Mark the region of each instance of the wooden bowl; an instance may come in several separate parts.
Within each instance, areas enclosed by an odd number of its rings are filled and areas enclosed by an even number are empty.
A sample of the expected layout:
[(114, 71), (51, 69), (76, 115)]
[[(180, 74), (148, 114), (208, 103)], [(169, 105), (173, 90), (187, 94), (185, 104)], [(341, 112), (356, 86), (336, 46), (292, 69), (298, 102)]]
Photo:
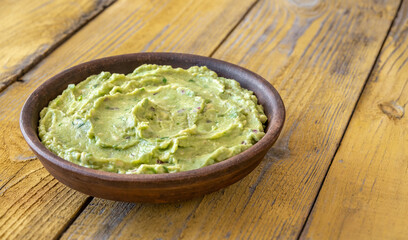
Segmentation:
[[(97, 197), (114, 200), (132, 202), (145, 202), (162, 203), (188, 199), (199, 196), (218, 190), (236, 182), (248, 174), (258, 165), (277, 138), (283, 126), (285, 115), (285, 109), (282, 101), (277, 91), (265, 80), (257, 74), (233, 64), (211, 58), (195, 55), (175, 53), (136, 53), (103, 58), (81, 64), (64, 71), (49, 79), (34, 91), (25, 102), (20, 117), (20, 127), (23, 135), (28, 144), (48, 171), (57, 179), (64, 184), (83, 193)], [(258, 98), (259, 103), (263, 105), (268, 118), (265, 136), (253, 146), (245, 151), (231, 158), (215, 164), (198, 169), (183, 172), (164, 174), (147, 174), (135, 175), (114, 173), (91, 169), (74, 164), (59, 157), (46, 148), (39, 140), (38, 131), (39, 113), (45, 107), (72, 83), (76, 84), (84, 80), (89, 76), (104, 71), (115, 73), (131, 73), (138, 65), (149, 64), (169, 65), (176, 67), (188, 68), (192, 66), (205, 66), (214, 71), (220, 76), (237, 80), (245, 88), (253, 91)]]

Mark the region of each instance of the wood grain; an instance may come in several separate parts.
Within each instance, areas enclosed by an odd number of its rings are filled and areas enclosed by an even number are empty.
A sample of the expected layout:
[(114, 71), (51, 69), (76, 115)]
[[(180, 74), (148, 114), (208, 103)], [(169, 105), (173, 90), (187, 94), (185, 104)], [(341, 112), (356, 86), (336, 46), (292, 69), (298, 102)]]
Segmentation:
[[(139, 212), (147, 205), (139, 204), (129, 204), (118, 207), (105, 204), (110, 209), (99, 216), (90, 216), (84, 213), (73, 224), (61, 238), (66, 239), (80, 238), (85, 235), (93, 237), (107, 227), (103, 225), (95, 225), (96, 219), (114, 219), (126, 208), (127, 216), (114, 225), (103, 237), (110, 238), (128, 239), (137, 234), (139, 238), (159, 239), (294, 239), (298, 237), (352, 113), (354, 107), (398, 8), (399, 1), (385, 1), (375, 3), (371, 1), (265, 1), (259, 2), (243, 20), (215, 53), (214, 57), (237, 63), (254, 71), (268, 79), (280, 92), (287, 108), (287, 119), (283, 133), (277, 143), (269, 152), (259, 167), (241, 182), (192, 202), (148, 207), (149, 211)], [(94, 199), (92, 204), (103, 204), (104, 200)], [(93, 206), (89, 205), (85, 211), (92, 211)], [(179, 211), (167, 211), (177, 206)], [(138, 227), (142, 221), (142, 227)]]
[(0, 92), (13, 82), (54, 48), (66, 38), (113, 2), (115, 0), (59, 0), (55, 1), (41, 0), (34, 1), (30, 0), (9, 1), (0, 1), (0, 33), (0, 60)]
[[(243, 1), (238, 4), (232, 4), (234, 0), (212, 1), (197, 1), (170, 0), (166, 1), (120, 1), (112, 5), (44, 59), (17, 82), (13, 84), (0, 93), (0, 165), (0, 203), (0, 239), (8, 238), (33, 239), (58, 237), (64, 230), (66, 226), (86, 202), (86, 196), (71, 190), (56, 181), (44, 170), (25, 144), (18, 128), (18, 121), (21, 108), (28, 95), (48, 78), (73, 65), (93, 58), (116, 54), (151, 50), (189, 52), (208, 55), (220, 44), (230, 31), (238, 22), (254, 1)], [(214, 24), (218, 28), (211, 28)]]
[[(58, 235), (69, 221), (73, 214), (79, 211), (87, 196), (78, 193), (61, 185), (52, 177), (48, 173), (36, 159), (32, 152), (28, 150), (23, 138), (16, 134), (19, 130), (18, 125), (8, 122), (1, 121), (0, 134), (0, 200), (1, 204), (0, 209), (0, 239), (44, 239), (51, 233)], [(41, 211), (41, 208), (45, 208), (49, 211)]]
[(407, 70), (408, 54), (408, 1), (404, 1), (398, 16), (384, 46), (376, 65), (358, 104), (340, 147), (336, 155), (312, 213), (302, 235), (302, 239), (406, 239), (408, 234), (408, 118), (406, 114), (408, 99), (408, 74)]
[[(74, 223), (74, 225), (63, 235), (62, 239), (105, 239), (109, 238), (128, 239), (179, 239), (184, 225), (192, 216), (191, 209), (195, 209), (199, 205), (200, 201), (193, 200), (187, 201), (177, 204), (138, 204), (117, 202), (95, 198), (88, 206)], [(164, 234), (160, 238), (158, 232)], [(90, 228), (91, 224), (95, 227)], [(177, 215), (173, 214), (177, 211)]]

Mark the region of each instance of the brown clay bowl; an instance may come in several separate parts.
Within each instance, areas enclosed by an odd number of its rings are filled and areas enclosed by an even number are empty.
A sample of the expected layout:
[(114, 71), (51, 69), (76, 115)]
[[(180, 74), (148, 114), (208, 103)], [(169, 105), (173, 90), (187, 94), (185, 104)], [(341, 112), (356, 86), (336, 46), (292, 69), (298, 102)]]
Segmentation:
[[(83, 193), (97, 197), (114, 200), (132, 202), (145, 202), (162, 203), (188, 199), (199, 196), (221, 189), (238, 181), (248, 174), (258, 165), (277, 138), (283, 126), (285, 115), (285, 109), (282, 101), (277, 91), (265, 80), (257, 74), (233, 64), (211, 58), (195, 55), (175, 53), (137, 53), (103, 58), (88, 62), (75, 66), (60, 73), (46, 81), (31, 94), (23, 107), (20, 118), (20, 127), (23, 135), (28, 144), (48, 171), (57, 179), (64, 184)], [(254, 92), (258, 98), (259, 103), (263, 105), (268, 119), (266, 129), (266, 134), (262, 139), (249, 149), (229, 159), (200, 169), (177, 173), (161, 174), (146, 174), (138, 175), (120, 174), (91, 169), (80, 166), (65, 160), (50, 151), (40, 142), (37, 131), (40, 111), (52, 100), (58, 96), (71, 83), (78, 83), (91, 75), (106, 71), (118, 73), (130, 73), (138, 66), (146, 63), (150, 64), (169, 65), (176, 67), (188, 68), (192, 66), (206, 66), (223, 77), (234, 79), (240, 82), (241, 86)]]

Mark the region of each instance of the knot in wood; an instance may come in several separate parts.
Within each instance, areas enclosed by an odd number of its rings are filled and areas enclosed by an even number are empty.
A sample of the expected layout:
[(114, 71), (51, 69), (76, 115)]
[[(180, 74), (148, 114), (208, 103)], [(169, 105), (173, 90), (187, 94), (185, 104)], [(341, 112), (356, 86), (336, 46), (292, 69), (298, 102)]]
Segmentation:
[(392, 119), (401, 119), (404, 115), (405, 111), (404, 108), (394, 101), (389, 101), (391, 102), (385, 102), (381, 103), (378, 105), (382, 112)]

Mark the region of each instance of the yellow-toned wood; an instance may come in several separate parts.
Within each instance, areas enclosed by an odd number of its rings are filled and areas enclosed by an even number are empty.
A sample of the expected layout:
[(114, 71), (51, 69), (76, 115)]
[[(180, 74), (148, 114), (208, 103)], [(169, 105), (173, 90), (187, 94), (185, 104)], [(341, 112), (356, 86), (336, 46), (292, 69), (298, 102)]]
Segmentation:
[[(103, 239), (111, 236), (111, 238), (128, 239), (179, 239), (181, 233), (183, 228), (183, 224), (192, 217), (191, 210), (198, 206), (199, 201), (193, 200), (188, 201), (178, 204), (136, 204), (110, 201), (95, 198), (81, 214), (81, 215), (62, 237), (62, 239)], [(159, 236), (156, 232), (165, 233), (165, 236)], [(172, 215), (172, 218), (167, 217)], [(177, 212), (176, 216), (173, 215)]]
[(18, 134), (19, 130), (17, 126), (11, 122), (2, 121), (0, 129), (0, 216), (0, 239), (49, 239), (50, 233), (54, 236), (59, 235), (75, 213), (79, 211), (87, 196), (78, 193), (61, 185), (52, 177), (48, 173), (36, 159), (31, 152), (27, 150), (23, 138)]
[(0, 2), (0, 47), (0, 91), (12, 83), (23, 73), (27, 71), (29, 67), (38, 62), (45, 54), (51, 50), (74, 31), (79, 28), (113, 2), (115, 0), (104, 0), (100, 1), (92, 0), (59, 0), (55, 1), (41, 0), (8, 0)]
[[(34, 68), (22, 77), (23, 81), (16, 82), (0, 93), (0, 235), (0, 239), (14, 238), (27, 239), (52, 238), (60, 235), (85, 202), (87, 196), (71, 190), (59, 183), (50, 176), (31, 152), (24, 142), (18, 127), (18, 119), (21, 108), (25, 100), (31, 92), (48, 78), (74, 64), (95, 58), (115, 54), (154, 50), (161, 51), (172, 51), (189, 52), (208, 55), (215, 50), (255, 1), (242, 1), (238, 4), (233, 4), (235, 0), (210, 1), (202, 0), (132, 1), (120, 1), (112, 5), (44, 59)], [(112, 204), (111, 208), (115, 210), (122, 206), (103, 200), (101, 204)], [(171, 214), (174, 210), (168, 208), (167, 213)], [(150, 226), (150, 222), (145, 222), (145, 226)], [(144, 209), (140, 213), (147, 214)], [(183, 211), (188, 215), (188, 209)], [(151, 205), (152, 210), (156, 207)]]
[(315, 206), (302, 235), (302, 239), (407, 239), (408, 233), (408, 120), (407, 112), (408, 94), (408, 31), (408, 1), (404, 1), (398, 16), (384, 46), (374, 71), (370, 78), (354, 113), (349, 126), (322, 188)]
[[(259, 1), (215, 53), (214, 57), (237, 63), (258, 73), (275, 85), (280, 92), (287, 108), (287, 120), (281, 137), (256, 170), (240, 182), (223, 190), (189, 202), (154, 206), (149, 205), (147, 211), (139, 211), (148, 205), (142, 204), (132, 204), (113, 206), (107, 201), (95, 199), (91, 202), (99, 207), (89, 205), (63, 236), (63, 239), (74, 239), (82, 236), (127, 239), (138, 237), (144, 239), (293, 239), (298, 237), (342, 136), (354, 107), (397, 10), (400, 1), (385, 1), (381, 3), (370, 1), (265, 1)], [(113, 225), (95, 224), (99, 219), (109, 219), (114, 222), (122, 212), (125, 208), (127, 215)], [(97, 216), (89, 216), (89, 212), (99, 209), (102, 205), (109, 208)], [(102, 234), (106, 228), (110, 230)]]

